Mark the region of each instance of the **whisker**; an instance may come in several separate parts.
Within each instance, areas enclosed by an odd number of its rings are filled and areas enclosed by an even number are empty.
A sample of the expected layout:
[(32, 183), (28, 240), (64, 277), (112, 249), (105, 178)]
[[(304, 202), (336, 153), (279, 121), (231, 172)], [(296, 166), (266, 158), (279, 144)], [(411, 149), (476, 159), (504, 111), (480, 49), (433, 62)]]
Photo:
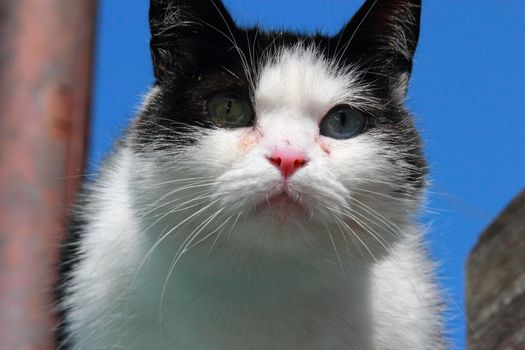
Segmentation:
[(185, 251), (188, 251), (194, 247), (200, 244), (206, 240), (210, 237), (216, 232), (218, 231), (226, 225), (229, 221), (233, 215), (232, 213), (225, 221), (214, 230), (212, 231), (204, 237), (186, 248), (185, 247)]
[(335, 56), (338, 57), (337, 64), (338, 65), (340, 65), (342, 59), (351, 42), (352, 42), (355, 36), (376, 5), (378, 1), (379, 0), (375, 0), (370, 7), (356, 27), (348, 41), (346, 42), (341, 53), (337, 53), (337, 48), (339, 45), (339, 40), (336, 47)]
[[(225, 226), (224, 226), (217, 235), (213, 241), (207, 253), (206, 257), (204, 261), (204, 264), (206, 264), (211, 253), (215, 245), (219, 239), (221, 235), (224, 230)], [(225, 223), (229, 221), (233, 215), (233, 214), (229, 216)], [(234, 224), (235, 226), (236, 221), (235, 221), (230, 230), (233, 229)], [(223, 226), (222, 224), (221, 226)], [(240, 216), (240, 213), (239, 214)]]
[[(384, 225), (381, 225), (386, 231), (391, 233), (395, 236), (398, 237), (403, 233), (400, 227), (384, 216), (377, 211), (371, 208), (362, 202), (353, 197), (354, 203), (352, 204), (360, 209), (371, 215), (376, 219), (380, 221)], [(358, 213), (365, 217), (367, 216), (363, 214), (356, 210), (354, 211)], [(344, 209), (354, 210), (350, 206)]]
[(344, 276), (345, 274), (345, 272), (342, 261), (339, 255), (335, 242), (331, 233), (327, 226), (326, 228), (328, 233), (334, 250), (341, 270), (343, 274)]
[(353, 234), (354, 237), (358, 239), (359, 242), (363, 245), (370, 255), (376, 262), (378, 261), (374, 255), (366, 244), (345, 221), (336, 216), (335, 219), (337, 221), (342, 225), (347, 228), (349, 232)]
[(181, 246), (175, 255), (169, 270), (161, 293), (159, 307), (159, 322), (162, 330), (163, 316), (163, 306), (165, 295), (170, 277), (182, 255), (187, 252), (188, 247), (199, 234), (226, 208), (221, 208), (212, 216), (205, 220), (194, 229), (188, 236), (181, 245)]

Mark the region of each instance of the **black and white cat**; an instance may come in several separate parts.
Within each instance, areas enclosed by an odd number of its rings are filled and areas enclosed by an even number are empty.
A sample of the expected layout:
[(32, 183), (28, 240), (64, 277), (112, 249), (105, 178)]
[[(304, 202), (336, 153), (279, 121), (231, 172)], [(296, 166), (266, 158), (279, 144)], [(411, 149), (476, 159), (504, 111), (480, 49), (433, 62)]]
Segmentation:
[(419, 33), (420, 0), (368, 0), (336, 37), (238, 28), (220, 0), (152, 0), (150, 9), (151, 47), (156, 80), (137, 117), (102, 169), (96, 183), (88, 184), (71, 219), (69, 240), (64, 249), (58, 301), (63, 325), (58, 332), (61, 349), (280, 350), (351, 350), (444, 349), (441, 298), (433, 280), (433, 267), (421, 245), (422, 231), (415, 218), (424, 196), (426, 169), (419, 138), (404, 102)]

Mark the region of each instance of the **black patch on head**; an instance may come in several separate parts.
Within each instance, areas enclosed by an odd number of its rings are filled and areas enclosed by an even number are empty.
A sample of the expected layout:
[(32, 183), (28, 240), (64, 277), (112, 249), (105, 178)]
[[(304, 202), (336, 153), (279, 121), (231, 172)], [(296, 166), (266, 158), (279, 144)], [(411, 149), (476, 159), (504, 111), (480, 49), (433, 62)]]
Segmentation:
[(371, 116), (369, 126), (391, 136), (387, 141), (405, 151), (405, 160), (411, 167), (406, 179), (415, 187), (421, 188), (424, 184), (425, 162), (422, 155), (419, 137), (403, 104), (405, 90), (412, 68), (412, 60), (419, 36), (420, 0), (368, 0), (336, 36), (329, 37), (318, 34), (306, 35), (282, 31), (270, 32), (255, 28), (238, 28), (222, 3), (217, 0), (152, 0), (150, 9), (151, 49), (158, 92), (139, 117), (131, 135), (131, 145), (138, 152), (161, 148), (175, 147), (192, 141), (191, 137), (176, 137), (181, 134), (191, 135), (194, 126), (206, 128), (215, 127), (207, 112), (207, 100), (213, 95), (226, 92), (233, 92), (248, 99), (253, 97), (253, 80), (262, 61), (283, 48), (289, 48), (301, 43), (304, 47), (313, 46), (328, 58), (346, 65), (358, 67), (362, 80), (372, 87), (373, 97), (382, 103), (381, 109), (366, 111)]

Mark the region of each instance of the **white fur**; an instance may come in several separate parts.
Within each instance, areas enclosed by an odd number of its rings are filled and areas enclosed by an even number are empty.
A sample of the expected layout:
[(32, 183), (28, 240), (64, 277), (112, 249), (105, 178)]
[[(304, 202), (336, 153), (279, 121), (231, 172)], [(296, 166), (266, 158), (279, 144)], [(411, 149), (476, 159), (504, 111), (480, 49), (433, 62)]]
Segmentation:
[[(339, 71), (313, 50), (300, 47), (285, 51), (263, 63), (253, 96), (258, 120), (255, 128), (197, 131), (200, 142), (175, 151), (144, 155), (135, 154), (127, 145), (120, 148), (107, 165), (94, 188), (95, 193), (87, 217), (89, 224), (81, 249), (83, 257), (68, 288), (72, 294), (63, 303), (71, 309), (68, 318), (75, 350), (114, 349), (255, 350), (259, 349), (314, 350), (351, 350), (442, 349), (438, 338), (441, 329), (438, 291), (433, 284), (432, 267), (420, 246), (421, 232), (413, 220), (420, 198), (409, 201), (375, 193), (385, 193), (400, 175), (386, 159), (393, 152), (375, 133), (366, 133), (348, 140), (335, 140), (319, 135), (318, 124), (328, 110), (341, 103), (362, 107), (375, 102), (365, 96), (357, 74), (351, 70)], [(289, 193), (305, 207), (306, 212), (280, 213), (278, 205), (265, 204), (268, 198), (282, 190), (282, 176), (266, 157), (282, 144), (304, 151), (309, 162), (289, 179)]]

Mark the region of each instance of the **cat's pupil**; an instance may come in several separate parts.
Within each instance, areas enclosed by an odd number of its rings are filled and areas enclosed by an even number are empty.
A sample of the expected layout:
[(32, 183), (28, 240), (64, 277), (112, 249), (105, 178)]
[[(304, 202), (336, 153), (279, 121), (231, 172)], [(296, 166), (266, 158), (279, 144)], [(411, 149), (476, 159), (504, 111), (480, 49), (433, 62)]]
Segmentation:
[(248, 101), (240, 96), (232, 93), (222, 93), (211, 97), (208, 101), (208, 113), (218, 126), (230, 128), (245, 127), (251, 124), (253, 117), (252, 110)]
[(353, 130), (354, 128), (351, 122), (349, 124), (349, 120), (344, 112), (340, 112), (334, 119), (333, 128), (339, 132)]
[(327, 114), (320, 124), (320, 133), (322, 135), (337, 139), (347, 139), (359, 135), (363, 130), (365, 126), (365, 116), (359, 111), (343, 105), (344, 106), (337, 106), (329, 112)]
[(337, 122), (339, 128), (343, 129), (344, 128), (346, 124), (346, 120), (345, 116), (341, 111), (335, 118)]

